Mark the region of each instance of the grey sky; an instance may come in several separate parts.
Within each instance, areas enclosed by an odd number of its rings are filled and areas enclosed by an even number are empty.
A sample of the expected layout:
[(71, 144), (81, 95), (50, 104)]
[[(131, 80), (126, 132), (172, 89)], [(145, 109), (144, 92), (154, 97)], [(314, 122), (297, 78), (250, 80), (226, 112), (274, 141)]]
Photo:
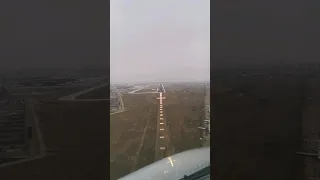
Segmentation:
[(90, 2), (83, 0), (64, 0), (46, 1), (32, 0), (28, 1), (22, 0), (15, 0), (13, 1), (0, 1), (0, 20), (1, 24), (0, 33), (0, 72), (9, 71), (16, 69), (35, 68), (72, 68), (83, 67), (90, 65), (108, 68), (109, 64), (109, 54), (108, 50), (109, 46), (109, 23), (107, 19), (110, 13), (106, 9), (106, 2), (102, 1), (103, 5), (98, 2)]
[(111, 0), (110, 7), (110, 36), (111, 40), (110, 45), (111, 53), (110, 66), (111, 82), (146, 81), (153, 81), (208, 80), (210, 75), (210, 0)]

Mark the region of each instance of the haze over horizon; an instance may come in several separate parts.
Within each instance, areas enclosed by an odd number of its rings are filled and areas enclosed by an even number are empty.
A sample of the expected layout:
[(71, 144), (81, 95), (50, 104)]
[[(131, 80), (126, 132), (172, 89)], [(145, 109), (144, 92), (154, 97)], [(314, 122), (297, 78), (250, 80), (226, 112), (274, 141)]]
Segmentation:
[(197, 1), (191, 0), (170, 0), (152, 1), (138, 0), (134, 1), (122, 0), (111, 0), (110, 7), (110, 70), (111, 82), (171, 81), (183, 81), (188, 80), (192, 81), (209, 80), (210, 76), (210, 0), (201, 0)]

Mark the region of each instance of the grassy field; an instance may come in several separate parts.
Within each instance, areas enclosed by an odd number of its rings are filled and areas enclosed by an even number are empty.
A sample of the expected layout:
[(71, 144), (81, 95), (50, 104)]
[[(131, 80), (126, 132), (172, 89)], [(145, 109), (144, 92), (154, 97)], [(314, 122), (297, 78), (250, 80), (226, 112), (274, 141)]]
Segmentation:
[[(201, 146), (200, 137), (200, 132), (198, 129), (200, 122), (204, 117), (204, 86), (200, 84), (173, 84), (169, 86), (165, 86), (167, 92), (163, 95), (167, 98), (166, 99), (163, 106), (167, 116), (167, 122), (169, 126), (170, 139), (169, 148), (170, 154), (173, 154), (190, 149), (197, 148)], [(188, 139), (188, 141), (185, 140)]]
[[(307, 97), (311, 97), (306, 99), (305, 106), (303, 114), (302, 131), (302, 138), (300, 139), (319, 139), (320, 137), (320, 125), (319, 121), (320, 111), (320, 96), (319, 92), (320, 88), (318, 81), (319, 77), (314, 79), (309, 79), (306, 83), (306, 85)], [(305, 156), (301, 156), (302, 160), (304, 163), (304, 169), (305, 179), (318, 176), (320, 167), (320, 163), (317, 158), (312, 158)], [(312, 150), (311, 149), (316, 147), (315, 143), (308, 144), (310, 143), (302, 143), (301, 150), (298, 151), (307, 152), (312, 152)]]
[(110, 128), (110, 142), (111, 176), (111, 180), (116, 179), (125, 175), (132, 171), (140, 168), (153, 162), (154, 160), (154, 147), (156, 131), (155, 132), (158, 110), (157, 106), (156, 94), (139, 94), (135, 95), (129, 94), (125, 94), (123, 97), (126, 111), (122, 113), (111, 115)]
[[(214, 160), (212, 172), (213, 179), (221, 180), (270, 179), (276, 180), (291, 179), (302, 179), (299, 175), (299, 157), (295, 154), (299, 143), (301, 127), (299, 116), (299, 93), (298, 80), (281, 78), (270, 80), (260, 80), (248, 78), (244, 80), (239, 79), (233, 82), (230, 81), (229, 88), (236, 89), (235, 91), (217, 93), (214, 88), (211, 95), (214, 100), (211, 105), (212, 106), (211, 135), (212, 142), (211, 147), (211, 155)], [(263, 100), (259, 99), (260, 96)]]

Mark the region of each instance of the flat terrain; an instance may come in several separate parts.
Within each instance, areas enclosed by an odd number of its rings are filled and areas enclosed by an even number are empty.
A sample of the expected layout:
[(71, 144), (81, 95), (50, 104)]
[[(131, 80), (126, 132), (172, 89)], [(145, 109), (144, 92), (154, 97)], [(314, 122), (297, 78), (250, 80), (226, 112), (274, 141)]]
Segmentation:
[[(312, 140), (319, 139), (320, 137), (320, 125), (319, 121), (320, 113), (320, 96), (319, 92), (320, 88), (318, 81), (320, 80), (314, 78), (307, 80), (306, 87), (306, 91), (307, 97), (306, 101), (303, 115), (302, 130), (302, 139)], [(306, 179), (312, 177), (319, 177), (320, 173), (319, 168), (320, 170), (320, 164), (319, 160), (314, 157), (312, 157), (300, 156), (302, 157), (305, 164), (304, 174)], [(301, 149), (301, 151), (314, 153), (313, 148), (317, 148), (315, 143), (303, 143)]]
[(154, 150), (156, 134), (156, 125), (158, 110), (157, 94), (138, 94), (134, 95), (126, 94), (122, 96), (127, 111), (122, 113), (116, 114), (110, 116), (110, 151), (111, 167), (110, 171), (112, 180), (123, 176), (134, 170), (154, 162)]
[(39, 114), (45, 143), (47, 148), (55, 152), (52, 156), (48, 156), (41, 159), (23, 163), (1, 169), (0, 174), (0, 179), (6, 179), (15, 180), (26, 179), (41, 180), (46, 179), (51, 180), (81, 179), (85, 180), (90, 179), (108, 179), (109, 175), (106, 170), (108, 167), (108, 156), (109, 152), (107, 143), (108, 141), (108, 124), (109, 114), (104, 111), (108, 111), (108, 103), (99, 102), (91, 103), (86, 102), (76, 103), (58, 102), (60, 103), (47, 103), (43, 105)]
[(102, 87), (89, 92), (81, 95), (75, 98), (78, 99), (109, 99), (110, 97), (109, 95), (110, 87), (108, 86), (104, 87)]
[[(212, 98), (211, 127), (212, 151), (211, 155), (213, 160), (212, 165), (213, 166), (212, 173), (213, 179), (220, 180), (244, 180), (253, 179), (258, 180), (271, 179), (275, 180), (294, 179), (301, 179), (301, 159), (294, 153), (298, 150), (301, 131), (300, 108), (300, 96), (299, 79), (293, 77), (289, 78), (282, 77), (271, 79), (265, 78), (263, 79), (246, 77), (248, 78), (230, 80), (227, 87), (234, 90), (226, 91), (219, 91), (213, 90)], [(212, 81), (213, 87), (217, 87), (214, 81)]]
[[(159, 100), (155, 98), (159, 97), (159, 93), (154, 94), (124, 94), (123, 97), (126, 111), (122, 113), (112, 115), (110, 124), (111, 130), (111, 178), (112, 180), (125, 175), (134, 170), (136, 170), (150, 164), (155, 161), (155, 144), (159, 137), (157, 137), (157, 124), (159, 116)], [(166, 156), (186, 150), (194, 148), (200, 147), (200, 133), (197, 127), (202, 116), (203, 112), (201, 108), (203, 108), (204, 92), (204, 88), (198, 85), (194, 86), (179, 84), (170, 85), (171, 89), (164, 84), (167, 92), (163, 94), (166, 98), (163, 102), (163, 110), (164, 118), (171, 123), (164, 127), (169, 129), (168, 134), (170, 142), (168, 146), (168, 151), (164, 152)]]
[[(200, 131), (198, 128), (201, 121), (204, 120), (204, 84), (174, 84), (166, 87), (166, 93), (163, 93), (167, 100), (164, 100), (164, 110), (166, 114), (170, 137), (169, 150), (168, 148), (169, 154), (175, 154), (186, 150), (200, 147)], [(188, 139), (188, 141), (185, 140)]]
[[(62, 180), (67, 179), (116, 179), (138, 169), (154, 162), (155, 152), (155, 143), (157, 138), (156, 134), (159, 111), (159, 94), (124, 94), (123, 99), (126, 111), (122, 113), (111, 115), (111, 117), (108, 113), (109, 106), (108, 102), (77, 102), (53, 101), (60, 96), (70, 94), (71, 91), (76, 91), (76, 88), (69, 91), (60, 91), (55, 93), (50, 96), (36, 96), (38, 100), (43, 100), (41, 106), (37, 108), (37, 113), (40, 119), (41, 130), (44, 137), (45, 144), (47, 148), (52, 154), (43, 158), (19, 164), (1, 169), (0, 174), (0, 179), (31, 179), (35, 180), (39, 179), (58, 179)], [(165, 114), (171, 124), (169, 125), (171, 140), (169, 146), (170, 151), (165, 155), (168, 155), (200, 146), (198, 126), (198, 121), (202, 118), (203, 98), (204, 89), (202, 87), (185, 85), (170, 85), (168, 93), (164, 93), (167, 99), (163, 101)], [(108, 142), (110, 142), (110, 161), (108, 160), (109, 152)], [(111, 178), (108, 172), (109, 164), (110, 166)], [(110, 128), (110, 136), (107, 134)], [(110, 116), (110, 125), (108, 120)]]

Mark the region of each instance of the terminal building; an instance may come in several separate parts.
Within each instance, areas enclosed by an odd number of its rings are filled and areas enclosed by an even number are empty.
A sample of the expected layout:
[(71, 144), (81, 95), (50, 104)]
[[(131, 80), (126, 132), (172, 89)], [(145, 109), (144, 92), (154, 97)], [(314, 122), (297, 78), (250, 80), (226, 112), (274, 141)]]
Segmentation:
[(110, 107), (113, 108), (118, 108), (120, 106), (120, 102), (117, 97), (113, 98), (110, 98)]
[(121, 104), (120, 103), (119, 97), (118, 96), (118, 92), (114, 90), (111, 89), (110, 94), (110, 108), (116, 108), (118, 109)]

